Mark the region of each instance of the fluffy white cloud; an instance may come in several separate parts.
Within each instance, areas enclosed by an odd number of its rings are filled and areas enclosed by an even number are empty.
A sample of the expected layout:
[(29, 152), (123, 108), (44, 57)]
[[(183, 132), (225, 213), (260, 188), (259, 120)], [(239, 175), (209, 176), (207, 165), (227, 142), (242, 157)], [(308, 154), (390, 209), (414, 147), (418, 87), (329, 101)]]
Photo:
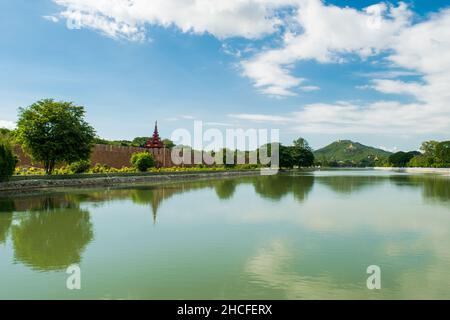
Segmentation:
[(404, 104), (393, 101), (382, 101), (368, 104), (356, 104), (348, 102), (340, 102), (333, 104), (316, 103), (307, 105), (295, 112), (283, 115), (253, 114), (234, 114), (229, 116), (233, 118), (249, 121), (271, 123), (276, 124), (285, 123), (293, 130), (300, 133), (310, 133), (328, 134), (345, 133), (393, 134), (445, 133), (449, 131), (449, 125), (450, 113), (443, 114), (441, 110), (429, 108), (419, 103)]
[(262, 122), (281, 123), (285, 123), (291, 121), (287, 117), (274, 115), (251, 114), (230, 114), (229, 117), (241, 120), (244, 120), (256, 122)]
[(16, 124), (14, 122), (5, 120), (0, 120), (0, 128), (14, 129), (16, 126)]
[[(290, 65), (302, 60), (314, 60), (320, 63), (343, 63), (348, 54), (356, 55), (363, 59), (383, 53), (387, 54), (387, 60), (394, 71), (371, 74), (376, 78), (360, 88), (371, 88), (385, 94), (406, 95), (414, 98), (414, 103), (403, 103), (394, 100), (371, 103), (342, 103), (328, 104), (318, 103), (305, 106), (297, 112), (285, 117), (295, 129), (302, 132), (320, 133), (446, 133), (450, 128), (450, 28), (450, 10), (443, 10), (415, 24), (411, 22), (411, 13), (405, 4), (401, 3), (396, 7), (379, 4), (363, 11), (326, 5), (317, 0), (300, 1), (297, 20), (302, 27), (302, 33), (286, 37), (282, 48), (268, 50), (242, 63), (244, 75), (252, 79), (255, 86), (264, 92), (277, 92), (281, 95), (294, 95), (299, 88), (299, 84), (306, 80), (291, 74)], [(412, 81), (397, 80), (397, 77), (413, 75), (420, 79)], [(381, 13), (380, 19), (373, 21), (370, 14), (376, 8)], [(246, 114), (247, 119), (261, 116)]]
[[(300, 61), (314, 61), (324, 64), (349, 62), (348, 56), (357, 57), (363, 61), (370, 57), (378, 56), (389, 64), (390, 70), (371, 74), (367, 83), (357, 87), (392, 95), (393, 99), (371, 103), (342, 103), (324, 104), (320, 102), (301, 107), (298, 112), (282, 115), (241, 114), (230, 116), (243, 120), (263, 122), (289, 123), (299, 131), (328, 133), (345, 132), (443, 132), (450, 129), (450, 8), (418, 20), (413, 19), (413, 13), (407, 5), (401, 2), (397, 5), (378, 3), (362, 10), (325, 4), (322, 0), (139, 0), (53, 0), (64, 9), (53, 20), (65, 18), (69, 26), (77, 28), (86, 27), (98, 30), (111, 37), (140, 41), (146, 37), (146, 26), (175, 27), (183, 31), (200, 34), (209, 33), (220, 39), (231, 37), (261, 38), (269, 34), (275, 35), (258, 52), (255, 45), (250, 52), (235, 51), (224, 43), (224, 52), (228, 52), (241, 60), (240, 69), (243, 75), (251, 80), (256, 89), (261, 93), (276, 97), (294, 96), (300, 92), (312, 92), (320, 89), (313, 79), (306, 79), (293, 70), (293, 66)], [(413, 102), (403, 103), (397, 95), (409, 95)], [(398, 77), (414, 76), (415, 80), (406, 81)]]
[(275, 13), (275, 9), (288, 5), (296, 1), (286, 0), (226, 0), (128, 0), (53, 0), (65, 9), (58, 15), (66, 19), (71, 27), (86, 27), (98, 30), (113, 38), (122, 37), (132, 40), (142, 40), (145, 35), (145, 25), (157, 25), (165, 27), (175, 26), (184, 32), (203, 33), (209, 33), (219, 38), (238, 36), (249, 38), (256, 38), (274, 32), (282, 22)]
[(355, 54), (363, 58), (376, 54), (392, 47), (400, 33), (409, 26), (411, 13), (405, 4), (401, 3), (396, 7), (383, 4), (374, 5), (362, 11), (347, 7), (343, 8), (324, 4), (319, 0), (297, 0), (297, 12), (293, 20), (301, 30), (300, 34), (288, 33), (283, 38), (283, 47), (265, 51), (250, 59), (242, 62), (243, 74), (251, 79), (256, 87), (265, 93), (273, 94), (274, 92), (286, 96), (295, 94), (295, 90), (304, 79), (292, 75), (290, 69), (291, 65), (301, 60), (314, 60), (320, 63), (344, 63), (346, 54)]

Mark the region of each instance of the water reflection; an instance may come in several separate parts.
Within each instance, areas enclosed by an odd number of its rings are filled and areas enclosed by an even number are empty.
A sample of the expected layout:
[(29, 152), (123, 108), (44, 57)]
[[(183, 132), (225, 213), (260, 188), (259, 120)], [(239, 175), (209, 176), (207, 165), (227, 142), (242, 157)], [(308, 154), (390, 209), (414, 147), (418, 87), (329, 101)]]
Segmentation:
[(215, 185), (215, 191), (218, 197), (222, 200), (226, 200), (231, 199), (234, 194), (236, 190), (237, 182), (234, 180), (230, 180), (226, 179), (228, 180), (218, 181)]
[(68, 208), (66, 209), (51, 209), (46, 211), (32, 212), (21, 216), (17, 225), (12, 226), (12, 236), (14, 251), (14, 259), (23, 263), (35, 269), (44, 271), (53, 270), (61, 270), (66, 268), (70, 265), (81, 261), (81, 255), (86, 246), (93, 238), (93, 229), (90, 220), (89, 212), (78, 208)]
[(79, 208), (79, 203), (73, 195), (46, 195), (48, 196), (21, 197), (13, 199), (9, 198), (0, 199), (0, 243), (4, 243), (10, 233), (14, 250), (14, 259), (27, 265), (34, 269), (43, 271), (54, 270), (62, 270), (71, 264), (80, 262), (83, 250), (93, 238), (93, 229), (88, 211)]
[(295, 199), (301, 202), (305, 200), (307, 196), (312, 189), (314, 184), (314, 176), (310, 175), (295, 176), (293, 175), (275, 175), (271, 176), (262, 177), (259, 179), (254, 179), (253, 184), (255, 192), (259, 195), (264, 198), (278, 201), (284, 197), (292, 193)]
[(315, 177), (316, 181), (321, 184), (326, 186), (335, 192), (345, 194), (349, 194), (360, 191), (360, 190), (384, 183), (388, 181), (388, 177), (382, 176), (377, 176), (345, 175), (333, 175), (331, 176), (319, 176)]
[(444, 176), (432, 175), (406, 175), (404, 176), (394, 176), (390, 177), (390, 181), (394, 184), (399, 187), (406, 187), (420, 189), (422, 190), (422, 195), (424, 199), (431, 203), (441, 204), (448, 205), (450, 201), (450, 181), (449, 177)]
[[(350, 202), (339, 203), (345, 213), (335, 214), (332, 210), (337, 207), (333, 199), (326, 199), (312, 207), (308, 197), (316, 186), (324, 186), (337, 195), (350, 195), (363, 190), (383, 186), (391, 186), (421, 191), (422, 199), (431, 204), (449, 205), (450, 199), (450, 183), (448, 177), (415, 175), (368, 175), (342, 175), (284, 174), (273, 176), (246, 177), (233, 179), (179, 182), (162, 185), (127, 188), (78, 190), (42, 193), (28, 196), (0, 197), (0, 244), (5, 244), (10, 237), (15, 260), (38, 270), (62, 270), (71, 264), (80, 262), (83, 252), (94, 237), (94, 231), (87, 208), (94, 208), (115, 201), (131, 201), (135, 204), (148, 207), (154, 224), (156, 223), (158, 212), (163, 203), (172, 197), (194, 191), (209, 189), (214, 192), (204, 194), (225, 202), (230, 202), (239, 196), (242, 188), (253, 190), (260, 199), (278, 202), (291, 195), (297, 205), (310, 205), (314, 210), (306, 208), (299, 215), (293, 206), (288, 210), (277, 210), (275, 219), (293, 221), (312, 230), (348, 230), (363, 225), (385, 231), (399, 225), (416, 231), (416, 225), (423, 225), (428, 217), (420, 216), (409, 225), (401, 216), (393, 215), (388, 210), (380, 211), (375, 205), (365, 206), (369, 198), (359, 197)], [(247, 210), (238, 216), (243, 220), (246, 214), (258, 215), (259, 219), (248, 221), (261, 221), (266, 216), (274, 217), (273, 212)], [(432, 233), (441, 232), (438, 225), (430, 223), (427, 228)], [(364, 214), (355, 209), (364, 207)], [(257, 199), (248, 199), (257, 203)], [(242, 208), (248, 206), (242, 202)]]
[(0, 212), (0, 244), (5, 243), (12, 223), (12, 218), (13, 214), (8, 212)]

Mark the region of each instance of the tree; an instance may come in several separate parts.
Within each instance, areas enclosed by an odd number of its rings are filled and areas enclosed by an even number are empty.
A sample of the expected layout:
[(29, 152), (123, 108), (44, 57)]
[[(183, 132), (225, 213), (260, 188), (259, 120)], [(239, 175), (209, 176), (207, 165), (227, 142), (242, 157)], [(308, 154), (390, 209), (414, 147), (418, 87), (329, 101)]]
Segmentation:
[(305, 167), (309, 167), (313, 165), (314, 163), (315, 158), (311, 148), (306, 140), (302, 138), (299, 138), (293, 141), (293, 147), (289, 147), (290, 149), (292, 159), (293, 163), (294, 166)]
[(163, 139), (162, 141), (165, 147), (169, 149), (173, 149), (171, 148), (175, 147), (175, 143), (171, 140), (166, 138), (167, 139)]
[[(426, 141), (422, 143), (420, 149), (423, 153), (423, 158), (419, 161), (423, 166), (430, 167), (434, 166), (437, 160), (436, 157), (436, 148), (439, 143), (438, 141), (430, 140), (431, 141)], [(418, 165), (417, 161), (420, 159), (416, 159), (414, 162)]]
[(423, 153), (424, 156), (430, 157), (434, 157), (436, 154), (436, 148), (439, 143), (438, 141), (430, 140), (431, 141), (427, 141), (423, 142), (420, 148), (420, 149)]
[(411, 159), (417, 156), (421, 155), (421, 153), (417, 151), (413, 151), (407, 152), (400, 151), (389, 156), (389, 160), (388, 158), (389, 163), (395, 167), (405, 167), (409, 163)]
[(429, 158), (424, 155), (416, 155), (418, 156), (414, 156), (410, 161), (409, 160), (408, 167), (429, 167), (433, 165), (433, 163), (429, 161)]
[(78, 174), (83, 173), (88, 171), (91, 166), (91, 164), (90, 160), (79, 160), (81, 161), (77, 161), (70, 164), (69, 168), (72, 173)]
[(149, 168), (154, 167), (155, 163), (155, 161), (153, 155), (148, 152), (139, 152), (141, 153), (137, 153), (133, 154), (130, 161), (133, 166), (140, 171), (143, 172), (147, 171)]
[(436, 154), (436, 161), (439, 165), (440, 166), (449, 166), (450, 164), (450, 141), (445, 141), (438, 143), (435, 150)]
[(93, 145), (95, 134), (95, 130), (84, 120), (85, 112), (84, 107), (75, 105), (71, 102), (55, 101), (52, 99), (45, 99), (37, 102), (26, 108), (20, 108), (18, 126), (16, 135), (19, 142), (27, 153), (29, 153), (33, 160), (39, 162), (43, 163), (46, 174), (51, 174), (56, 165), (62, 163), (71, 163), (76, 161), (89, 159)]
[(285, 146), (280, 144), (279, 149), (279, 164), (280, 168), (292, 168), (295, 164), (294, 158), (293, 156), (292, 147)]
[(312, 148), (310, 147), (308, 141), (303, 138), (299, 138), (293, 141), (293, 145), (294, 147), (304, 149), (312, 152)]
[(13, 153), (10, 145), (6, 144), (0, 144), (0, 181), (4, 181), (8, 179), (13, 175), (15, 168), (16, 165), (18, 161), (16, 156)]
[(141, 147), (144, 147), (147, 142), (150, 138), (151, 137), (137, 137), (133, 139), (132, 142), (133, 145)]

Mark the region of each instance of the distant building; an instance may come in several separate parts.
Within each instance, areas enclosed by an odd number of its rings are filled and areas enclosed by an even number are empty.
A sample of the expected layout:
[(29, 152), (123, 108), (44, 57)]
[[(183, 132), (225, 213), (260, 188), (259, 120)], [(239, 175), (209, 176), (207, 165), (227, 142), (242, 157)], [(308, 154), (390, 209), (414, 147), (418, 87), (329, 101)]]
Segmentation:
[(161, 139), (158, 132), (157, 122), (156, 120), (155, 125), (154, 132), (152, 137), (148, 140), (144, 146), (146, 148), (163, 148), (164, 146), (164, 144)]

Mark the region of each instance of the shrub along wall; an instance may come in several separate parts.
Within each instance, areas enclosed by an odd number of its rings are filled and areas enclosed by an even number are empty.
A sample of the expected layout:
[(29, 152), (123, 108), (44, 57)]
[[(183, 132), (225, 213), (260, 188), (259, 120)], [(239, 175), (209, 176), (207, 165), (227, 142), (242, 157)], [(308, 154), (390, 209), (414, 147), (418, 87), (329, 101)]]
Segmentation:
[[(103, 164), (114, 168), (131, 167), (130, 160), (132, 154), (148, 150), (143, 148), (135, 147), (104, 145), (96, 144), (94, 148), (90, 159), (92, 167), (96, 164)], [(172, 167), (173, 165), (171, 158), (171, 153), (170, 149), (162, 148), (164, 149), (149, 149), (154, 156), (158, 167)], [(20, 146), (16, 146), (14, 151), (19, 160), (18, 166), (24, 167), (28, 167), (32, 166), (41, 168), (41, 164), (33, 164), (29, 156), (24, 153)]]

